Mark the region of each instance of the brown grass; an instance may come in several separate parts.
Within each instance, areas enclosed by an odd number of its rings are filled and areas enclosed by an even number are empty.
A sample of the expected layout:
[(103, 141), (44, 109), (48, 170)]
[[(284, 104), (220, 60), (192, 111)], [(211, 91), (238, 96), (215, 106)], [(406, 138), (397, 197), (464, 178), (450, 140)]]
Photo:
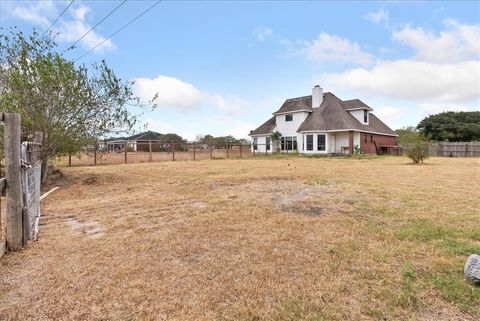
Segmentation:
[(289, 157), (280, 159), (260, 158), (255, 159), (152, 163), (113, 166), (64, 168), (65, 177), (61, 189), (50, 196), (44, 204), (40, 240), (21, 252), (9, 254), (0, 260), (0, 320), (476, 320), (480, 315), (480, 289), (467, 285), (463, 279), (463, 265), (468, 254), (480, 251), (480, 214), (478, 206), (480, 186), (480, 163), (478, 159), (433, 158), (422, 166), (409, 165), (406, 158), (342, 159), (324, 159)]

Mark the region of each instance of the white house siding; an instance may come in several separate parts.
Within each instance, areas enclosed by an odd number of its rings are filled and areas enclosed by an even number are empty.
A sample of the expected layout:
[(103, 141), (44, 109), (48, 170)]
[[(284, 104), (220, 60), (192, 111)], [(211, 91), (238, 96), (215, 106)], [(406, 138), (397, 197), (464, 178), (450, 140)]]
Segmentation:
[(336, 132), (335, 134), (334, 132), (335, 138), (335, 149), (330, 151), (332, 152), (330, 153), (341, 153), (343, 152), (348, 153), (348, 148), (345, 152), (345, 150), (342, 151), (342, 147), (348, 147), (349, 145), (349, 132)]
[(355, 117), (360, 123), (369, 125), (369, 114), (367, 117), (367, 123), (364, 122), (364, 111), (362, 108), (361, 110), (357, 110), (349, 111), (351, 115)]
[[(297, 133), (297, 131), (300, 126), (310, 113), (308, 112), (292, 112), (293, 120), (286, 122), (285, 117), (286, 114), (276, 115), (276, 128), (275, 130), (279, 131), (282, 135), (282, 137), (297, 137), (297, 147), (299, 152), (302, 152), (302, 135)], [(285, 152), (287, 151), (282, 151)]]
[(354, 140), (353, 145), (355, 145), (353, 146), (358, 145), (359, 148), (360, 146), (360, 142), (361, 136), (360, 132), (354, 132)]
[[(251, 150), (253, 154), (253, 142), (254, 138), (257, 138), (257, 148), (255, 151), (255, 153), (265, 153), (266, 151), (266, 139), (268, 136), (264, 135), (266, 136), (252, 136), (252, 141)], [(272, 153), (272, 143), (270, 140), (270, 150), (267, 150), (267, 153)]]
[[(300, 140), (299, 141), (297, 137), (299, 152), (306, 154), (325, 154), (332, 153), (329, 151), (330, 141), (330, 134), (325, 132), (310, 132), (308, 133), (303, 133), (298, 136), (300, 136)], [(318, 142), (318, 136), (317, 135), (321, 134), (326, 135), (325, 139), (325, 143), (326, 147), (324, 151), (319, 151), (317, 150)], [(310, 150), (312, 151), (306, 149), (306, 143), (307, 141), (306, 136), (309, 135), (313, 135), (313, 150)]]

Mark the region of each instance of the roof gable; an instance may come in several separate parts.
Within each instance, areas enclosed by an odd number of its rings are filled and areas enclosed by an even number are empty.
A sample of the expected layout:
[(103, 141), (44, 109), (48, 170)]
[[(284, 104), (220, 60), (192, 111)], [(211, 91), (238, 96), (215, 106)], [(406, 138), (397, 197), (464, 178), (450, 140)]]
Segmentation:
[(276, 117), (274, 116), (268, 120), (256, 129), (250, 132), (250, 135), (267, 135), (271, 133), (276, 126)]
[(362, 109), (366, 109), (370, 111), (373, 111), (373, 109), (359, 99), (351, 99), (353, 100), (348, 100), (342, 101), (342, 104), (346, 110)]
[[(373, 132), (391, 135), (396, 135), (394, 131), (391, 129), (372, 113), (369, 113), (370, 117), (368, 125), (360, 123), (355, 117), (348, 112), (343, 101), (331, 93), (325, 93), (323, 101), (320, 107), (315, 109), (305, 120), (300, 126), (297, 132), (308, 131), (313, 131), (348, 130), (353, 130)], [(349, 101), (348, 106), (354, 104), (358, 106), (358, 102), (363, 103), (359, 100), (356, 102)]]
[(312, 97), (310, 94), (309, 96), (305, 96), (287, 99), (282, 105), (279, 110), (273, 113), (273, 115), (292, 112), (301, 111), (309, 111), (309, 112), (313, 111), (312, 104)]

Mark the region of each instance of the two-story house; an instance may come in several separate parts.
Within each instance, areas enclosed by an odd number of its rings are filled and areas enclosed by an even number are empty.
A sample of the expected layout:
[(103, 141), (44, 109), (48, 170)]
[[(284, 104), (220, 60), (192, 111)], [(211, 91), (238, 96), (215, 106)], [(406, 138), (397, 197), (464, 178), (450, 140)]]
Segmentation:
[(271, 138), (271, 133), (278, 131), (282, 135), (278, 147), (281, 152), (297, 151), (304, 154), (353, 154), (355, 148), (366, 154), (387, 153), (397, 148), (397, 134), (372, 113), (373, 109), (358, 99), (343, 101), (330, 92), (323, 93), (323, 89), (317, 85), (312, 90), (312, 95), (287, 99), (279, 109), (273, 113), (273, 117), (249, 134), (252, 139), (252, 150), (261, 153), (272, 153), (276, 147)]

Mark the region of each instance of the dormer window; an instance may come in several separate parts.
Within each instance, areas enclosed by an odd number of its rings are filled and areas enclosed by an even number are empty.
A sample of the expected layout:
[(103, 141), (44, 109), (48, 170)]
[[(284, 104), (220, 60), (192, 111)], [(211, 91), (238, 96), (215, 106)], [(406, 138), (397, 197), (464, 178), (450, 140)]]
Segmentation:
[(293, 121), (293, 115), (291, 114), (286, 114), (285, 116), (285, 120), (286, 122)]
[(364, 110), (364, 123), (368, 123), (368, 111), (366, 110)]

